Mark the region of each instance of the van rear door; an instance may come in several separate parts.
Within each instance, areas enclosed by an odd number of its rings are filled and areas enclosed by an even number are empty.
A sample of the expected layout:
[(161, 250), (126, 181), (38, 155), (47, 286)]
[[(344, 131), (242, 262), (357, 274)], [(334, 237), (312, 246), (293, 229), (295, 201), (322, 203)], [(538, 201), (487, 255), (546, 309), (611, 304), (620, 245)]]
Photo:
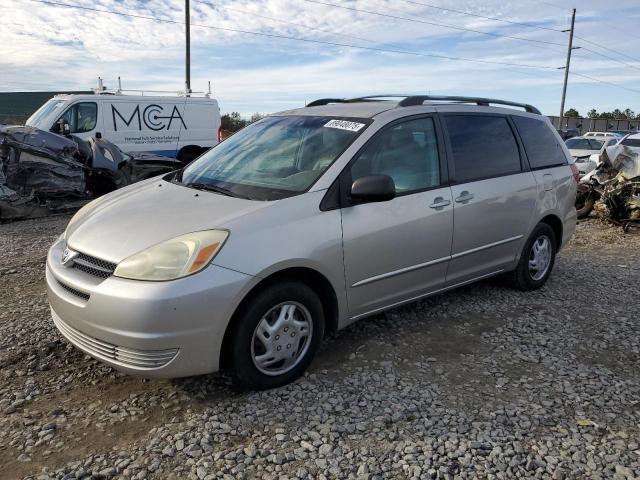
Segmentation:
[(214, 146), (218, 143), (218, 130), (220, 126), (220, 114), (217, 102), (214, 100), (203, 98), (188, 98), (185, 105), (185, 112), (184, 116), (186, 128), (183, 128), (178, 145), (178, 151), (182, 148), (188, 146), (195, 146), (207, 148)]

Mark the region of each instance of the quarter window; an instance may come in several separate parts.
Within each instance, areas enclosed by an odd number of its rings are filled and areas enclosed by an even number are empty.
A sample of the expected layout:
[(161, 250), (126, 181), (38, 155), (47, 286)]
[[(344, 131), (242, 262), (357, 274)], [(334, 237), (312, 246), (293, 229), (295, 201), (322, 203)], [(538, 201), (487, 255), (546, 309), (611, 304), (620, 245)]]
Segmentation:
[(448, 133), (453, 155), (454, 171), (454, 179), (457, 184), (492, 177), (517, 173), (521, 171), (521, 166), (518, 146), (510, 126), (506, 118), (499, 116), (465, 115), (445, 116)]
[(80, 133), (92, 131), (95, 127), (97, 122), (97, 104), (93, 102), (83, 102), (72, 105), (59, 119), (66, 119), (71, 133)]
[(431, 188), (440, 185), (440, 174), (438, 150), (434, 123), (432, 118), (421, 118), (397, 124), (385, 130), (368, 144), (351, 167), (352, 180), (369, 175), (380, 174), (390, 176), (394, 181), (397, 193), (407, 193)]
[[(536, 169), (553, 167), (567, 164), (567, 160), (565, 154), (552, 130), (545, 122), (532, 118), (517, 116), (513, 116), (513, 120), (522, 140), (531, 169)], [(581, 145), (569, 148), (599, 150), (603, 143), (594, 139), (580, 139), (589, 142), (586, 146)]]

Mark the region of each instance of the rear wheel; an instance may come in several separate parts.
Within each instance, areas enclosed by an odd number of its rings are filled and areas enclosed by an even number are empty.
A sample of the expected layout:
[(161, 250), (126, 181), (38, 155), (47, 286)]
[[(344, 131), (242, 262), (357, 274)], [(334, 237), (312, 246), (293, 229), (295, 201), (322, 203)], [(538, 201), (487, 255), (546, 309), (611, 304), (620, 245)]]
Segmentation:
[(322, 339), (324, 328), (324, 318), (322, 304), (316, 293), (306, 285), (294, 282), (286, 282), (268, 287), (257, 294), (242, 308), (234, 324), (230, 348), (231, 362), (235, 376), (239, 383), (250, 389), (264, 389), (273, 388), (289, 383), (301, 375), (310, 364)]
[(550, 275), (554, 265), (557, 248), (555, 231), (548, 224), (544, 223), (539, 223), (535, 228), (525, 245), (521, 253), (517, 268), (511, 274), (511, 279), (514, 286), (519, 289), (525, 291), (533, 290), (541, 287), (547, 280)]

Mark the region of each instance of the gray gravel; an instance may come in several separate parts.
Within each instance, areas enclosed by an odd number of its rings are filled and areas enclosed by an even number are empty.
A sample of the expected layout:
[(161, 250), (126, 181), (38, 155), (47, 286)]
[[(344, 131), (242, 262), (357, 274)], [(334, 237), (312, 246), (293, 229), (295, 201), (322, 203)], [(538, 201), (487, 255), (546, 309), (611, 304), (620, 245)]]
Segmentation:
[(364, 320), (329, 338), (306, 376), (290, 386), (267, 392), (237, 391), (224, 374), (170, 381), (148, 381), (124, 376), (78, 352), (60, 337), (49, 319), (42, 267), (47, 247), (63, 229), (68, 216), (0, 225), (0, 464), (0, 477), (7, 478), (247, 478), (347, 478), (370, 479), (393, 478), (549, 478), (630, 479), (640, 477), (640, 235), (623, 235), (619, 229), (593, 221), (580, 224), (575, 239), (561, 255), (548, 285), (534, 294), (513, 291), (497, 278)]

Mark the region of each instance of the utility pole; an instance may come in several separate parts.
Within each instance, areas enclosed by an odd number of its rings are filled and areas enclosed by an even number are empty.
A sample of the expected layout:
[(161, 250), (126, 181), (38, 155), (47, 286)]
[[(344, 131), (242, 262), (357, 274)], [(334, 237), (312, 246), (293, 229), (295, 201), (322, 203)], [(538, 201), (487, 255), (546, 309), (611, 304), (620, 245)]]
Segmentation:
[(186, 39), (186, 82), (185, 80), (186, 94), (188, 97), (191, 92), (190, 57), (190, 0), (185, 0), (185, 17)]
[(572, 44), (573, 42), (576, 9), (573, 7), (571, 23), (571, 28), (568, 30), (563, 30), (563, 32), (570, 31), (566, 63), (564, 70), (564, 80), (562, 96), (561, 102), (560, 113), (558, 123), (558, 129), (561, 129), (563, 120), (567, 87), (569, 71), (570, 67), (571, 55), (572, 51), (574, 48)]

